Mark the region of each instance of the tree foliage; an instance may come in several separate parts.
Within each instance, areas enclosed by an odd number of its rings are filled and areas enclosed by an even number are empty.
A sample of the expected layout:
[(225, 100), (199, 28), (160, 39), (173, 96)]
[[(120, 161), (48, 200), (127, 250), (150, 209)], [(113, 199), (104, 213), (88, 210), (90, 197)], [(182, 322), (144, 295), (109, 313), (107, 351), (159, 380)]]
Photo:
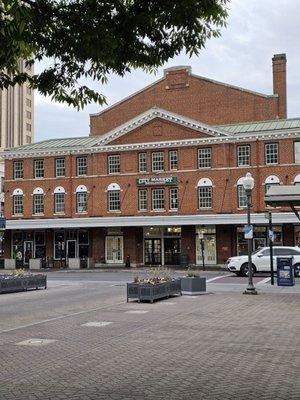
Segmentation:
[[(226, 25), (228, 0), (148, 0), (114, 0), (110, 1), (88, 0), (0, 0), (0, 72), (0, 89), (28, 81), (31, 87), (46, 95), (50, 95), (55, 101), (62, 102), (80, 108), (92, 101), (105, 104), (105, 97), (83, 84), (84, 78), (92, 78), (106, 84), (110, 72), (121, 76), (135, 68), (141, 68), (147, 71), (152, 71), (185, 49), (187, 55), (197, 54), (205, 45), (206, 39), (220, 36), (220, 28)], [(46, 59), (52, 61), (42, 72), (31, 75), (25, 67), (23, 73), (19, 67), (19, 60), (24, 59), (29, 67), (37, 60)]]

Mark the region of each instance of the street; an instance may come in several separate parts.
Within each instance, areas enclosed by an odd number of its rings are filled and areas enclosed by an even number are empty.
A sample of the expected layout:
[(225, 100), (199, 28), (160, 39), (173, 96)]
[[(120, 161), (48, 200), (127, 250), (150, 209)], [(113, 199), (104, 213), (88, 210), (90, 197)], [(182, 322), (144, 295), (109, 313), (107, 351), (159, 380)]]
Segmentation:
[(299, 369), (299, 332), (300, 320), (299, 316), (300, 282), (293, 288), (271, 288), (266, 274), (255, 278), (255, 284), (260, 292), (258, 296), (243, 296), (242, 292), (247, 282), (247, 278), (238, 278), (224, 271), (205, 271), (200, 274), (207, 277), (209, 295), (174, 297), (151, 304), (147, 303), (126, 302), (126, 282), (131, 281), (135, 273), (131, 271), (105, 272), (70, 272), (48, 272), (48, 290), (43, 290), (1, 295), (0, 337), (2, 366), (0, 377), (0, 398), (5, 400), (12, 399), (170, 399), (298, 399), (300, 394)]

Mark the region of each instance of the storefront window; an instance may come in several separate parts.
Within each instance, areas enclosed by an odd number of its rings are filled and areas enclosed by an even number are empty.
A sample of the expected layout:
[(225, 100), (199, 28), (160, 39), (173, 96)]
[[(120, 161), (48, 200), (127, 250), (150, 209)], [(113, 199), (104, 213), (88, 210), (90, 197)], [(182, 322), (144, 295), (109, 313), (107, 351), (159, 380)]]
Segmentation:
[(45, 258), (46, 254), (45, 249), (45, 232), (41, 231), (37, 231), (34, 236), (35, 238), (35, 258)]
[(89, 242), (89, 238), (88, 231), (79, 231), (78, 234), (79, 252), (79, 257), (82, 258), (88, 257)]
[(54, 258), (57, 259), (64, 259), (65, 257), (65, 235), (63, 230), (62, 232), (56, 231), (54, 235)]
[(176, 227), (176, 226), (174, 227), (165, 227), (164, 230), (164, 236), (181, 236), (181, 227)]
[(295, 230), (294, 233), (294, 238), (295, 238), (294, 240), (295, 246), (300, 246), (300, 226), (295, 226), (294, 229)]
[[(254, 229), (252, 248), (253, 251), (263, 247), (268, 246), (268, 227), (264, 226), (255, 226)], [(244, 227), (237, 227), (237, 255), (246, 255), (248, 252), (248, 241), (244, 237), (244, 230), (243, 232)], [(282, 226), (273, 226), (274, 238), (273, 245), (282, 245)]]
[(23, 256), (23, 233), (21, 232), (14, 232), (13, 235), (12, 255), (12, 258), (19, 260), (21, 260)]
[(161, 228), (159, 227), (146, 227), (144, 232), (144, 236), (153, 236), (160, 237), (161, 235)]

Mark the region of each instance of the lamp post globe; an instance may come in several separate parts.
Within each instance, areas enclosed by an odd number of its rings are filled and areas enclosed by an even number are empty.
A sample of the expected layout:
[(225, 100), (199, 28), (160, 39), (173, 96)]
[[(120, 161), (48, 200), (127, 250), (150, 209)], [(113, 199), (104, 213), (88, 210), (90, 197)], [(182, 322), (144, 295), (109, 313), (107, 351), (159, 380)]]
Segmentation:
[[(247, 200), (247, 224), (250, 228), (251, 224), (251, 217), (250, 213), (251, 203), (251, 197), (252, 191), (254, 187), (254, 180), (251, 174), (251, 173), (248, 172), (243, 179), (243, 186), (246, 194)], [(257, 292), (253, 284), (253, 280), (252, 257), (252, 247), (253, 239), (248, 237), (248, 285), (246, 289), (243, 293), (246, 294), (252, 294), (256, 295), (258, 293)]]

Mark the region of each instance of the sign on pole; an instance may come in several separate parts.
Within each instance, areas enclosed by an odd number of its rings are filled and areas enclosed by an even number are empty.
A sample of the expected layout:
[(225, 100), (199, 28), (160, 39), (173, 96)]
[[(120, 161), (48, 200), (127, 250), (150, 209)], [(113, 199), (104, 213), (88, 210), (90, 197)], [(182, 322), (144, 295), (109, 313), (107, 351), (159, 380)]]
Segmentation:
[(244, 238), (247, 239), (253, 239), (253, 226), (251, 225), (245, 225), (244, 228)]

